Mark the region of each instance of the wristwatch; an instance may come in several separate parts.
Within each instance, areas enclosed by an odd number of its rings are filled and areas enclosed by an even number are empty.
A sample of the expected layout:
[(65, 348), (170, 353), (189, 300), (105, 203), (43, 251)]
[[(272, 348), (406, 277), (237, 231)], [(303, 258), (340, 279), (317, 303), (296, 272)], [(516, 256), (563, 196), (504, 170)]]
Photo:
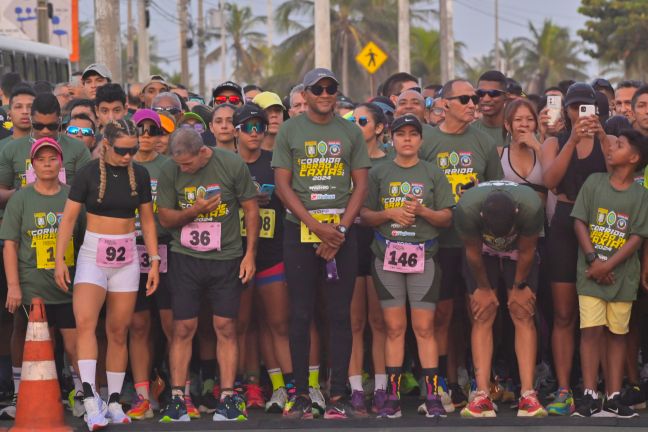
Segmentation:
[(597, 254), (595, 252), (591, 252), (586, 254), (585, 255), (586, 264), (589, 266), (598, 258)]
[(347, 227), (346, 227), (342, 225), (337, 225), (336, 229), (346, 237), (348, 231)]
[(530, 286), (529, 285), (526, 281), (522, 281), (520, 282), (514, 282), (514, 286), (518, 289), (521, 290)]
[(153, 255), (149, 256), (149, 261), (161, 261), (161, 257), (158, 255)]

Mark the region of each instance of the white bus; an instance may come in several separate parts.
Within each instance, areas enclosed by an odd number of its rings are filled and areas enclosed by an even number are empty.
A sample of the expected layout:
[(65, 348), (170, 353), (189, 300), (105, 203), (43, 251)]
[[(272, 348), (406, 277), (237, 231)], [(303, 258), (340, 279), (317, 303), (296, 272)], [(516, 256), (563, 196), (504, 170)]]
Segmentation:
[(0, 35), (0, 76), (9, 72), (18, 72), (25, 81), (45, 80), (55, 84), (70, 81), (70, 68), (69, 53), (64, 49), (56, 46), (34, 42), (29, 40), (19, 39)]

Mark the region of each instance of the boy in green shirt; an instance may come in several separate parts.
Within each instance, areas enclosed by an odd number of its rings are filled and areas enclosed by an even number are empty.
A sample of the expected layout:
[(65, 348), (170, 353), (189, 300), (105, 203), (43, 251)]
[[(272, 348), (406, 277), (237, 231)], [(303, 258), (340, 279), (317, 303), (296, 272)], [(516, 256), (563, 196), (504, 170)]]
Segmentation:
[[(628, 332), (632, 303), (636, 298), (640, 277), (640, 264), (637, 252), (644, 238), (648, 236), (648, 191), (634, 181), (634, 173), (646, 165), (648, 158), (648, 139), (636, 131), (629, 129), (621, 132), (618, 140), (611, 144), (606, 156), (609, 172), (590, 175), (580, 191), (571, 214), (574, 219), (574, 227), (580, 246), (577, 270), (577, 290), (579, 297), (581, 340), (580, 350), (585, 392), (573, 416), (589, 417), (593, 415), (624, 418), (630, 418), (638, 415), (633, 409), (622, 404), (620, 395), (625, 357), (625, 336)], [(605, 380), (607, 396), (602, 404), (596, 389), (599, 368), (602, 361), (607, 363)], [(606, 359), (600, 358), (600, 341), (606, 337)]]

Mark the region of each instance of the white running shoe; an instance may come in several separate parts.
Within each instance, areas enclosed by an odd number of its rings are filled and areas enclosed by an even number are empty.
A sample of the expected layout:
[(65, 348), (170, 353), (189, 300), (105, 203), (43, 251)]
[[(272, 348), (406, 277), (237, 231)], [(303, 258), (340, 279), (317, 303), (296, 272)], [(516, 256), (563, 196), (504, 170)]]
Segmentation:
[(285, 387), (281, 387), (274, 391), (270, 399), (265, 406), (265, 411), (269, 413), (282, 413), (286, 403), (288, 399), (287, 391)]
[(326, 402), (321, 390), (319, 388), (309, 387), (309, 395), (312, 402), (313, 417), (322, 417), (326, 409)]
[(83, 403), (86, 412), (84, 416), (85, 421), (90, 432), (95, 431), (105, 428), (109, 424), (109, 420), (106, 417), (107, 408), (104, 402), (97, 396), (84, 398)]
[(122, 406), (119, 402), (112, 402), (108, 404), (106, 418), (110, 420), (111, 423), (116, 424), (127, 424), (131, 423), (131, 419), (124, 413)]

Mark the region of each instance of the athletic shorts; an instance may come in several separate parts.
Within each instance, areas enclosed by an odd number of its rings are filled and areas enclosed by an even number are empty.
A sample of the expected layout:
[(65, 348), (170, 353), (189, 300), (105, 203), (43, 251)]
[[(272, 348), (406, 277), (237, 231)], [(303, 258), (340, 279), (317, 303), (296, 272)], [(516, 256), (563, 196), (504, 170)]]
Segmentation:
[(146, 273), (141, 273), (140, 278), (139, 287), (135, 309), (135, 312), (139, 312), (147, 310), (151, 310), (156, 306), (158, 310), (171, 309), (171, 299), (168, 284), (168, 273), (160, 273), (158, 288), (152, 296), (146, 296), (146, 287), (148, 276)]
[[(517, 261), (505, 258), (485, 254), (481, 254), (491, 288), (496, 289), (501, 286), (508, 290), (512, 288), (515, 281), (515, 273), (517, 265)], [(539, 264), (539, 260), (536, 254), (529, 275), (525, 281), (533, 292), (537, 294), (539, 271), (538, 273)], [(464, 259), (464, 272), (466, 275), (466, 286), (469, 294), (473, 294), (477, 288), (476, 282), (468, 263)]]
[(285, 282), (285, 267), (283, 262), (282, 262), (269, 268), (259, 272), (255, 274), (255, 286), (258, 288), (262, 287), (262, 286), (277, 282)]
[(199, 258), (179, 253), (169, 252), (168, 280), (171, 296), (171, 308), (173, 312), (174, 320), (185, 320), (197, 318), (200, 311), (203, 294), (211, 306), (213, 315), (226, 318), (236, 318), (238, 314), (240, 305), (240, 298), (243, 288), (239, 275), (241, 258), (221, 261)]
[(547, 238), (547, 258), (550, 282), (576, 283), (577, 275), (578, 243), (574, 229), (574, 219), (570, 216), (574, 205), (564, 202), (558, 202), (551, 223)]
[[(75, 285), (84, 283), (98, 285), (110, 292), (137, 292), (139, 288), (140, 272), (140, 265), (135, 241), (135, 232), (122, 235), (111, 235), (99, 234), (86, 231), (83, 244), (80, 249), (77, 260), (76, 269), (74, 280)], [(97, 248), (100, 238), (115, 240), (133, 238), (132, 261), (120, 268), (111, 268), (99, 266), (96, 262)]]
[(580, 326), (581, 329), (600, 326), (604, 326), (608, 328), (611, 333), (621, 335), (629, 333), (629, 325), (632, 308), (632, 302), (626, 302), (622, 301), (616, 302), (611, 302), (595, 297), (583, 295), (578, 295), (579, 304)]
[(465, 253), (463, 248), (450, 248), (440, 248), (436, 256), (436, 260), (440, 267), (440, 282), (439, 301), (449, 300), (456, 298), (462, 298), (466, 291), (466, 287), (464, 275), (462, 270)]
[(358, 264), (358, 272), (357, 277), (364, 277), (372, 275), (372, 264), (374, 260), (374, 255), (370, 247), (374, 237), (374, 229), (360, 225), (355, 225), (357, 234)]
[(409, 274), (387, 271), (383, 269), (383, 260), (374, 259), (373, 272), (374, 283), (377, 294), (381, 304), (382, 308), (399, 307), (405, 306), (407, 299), (411, 308), (434, 310), (439, 297), (439, 285), (440, 279), (438, 265), (433, 258), (426, 259), (423, 273), (409, 273)]

